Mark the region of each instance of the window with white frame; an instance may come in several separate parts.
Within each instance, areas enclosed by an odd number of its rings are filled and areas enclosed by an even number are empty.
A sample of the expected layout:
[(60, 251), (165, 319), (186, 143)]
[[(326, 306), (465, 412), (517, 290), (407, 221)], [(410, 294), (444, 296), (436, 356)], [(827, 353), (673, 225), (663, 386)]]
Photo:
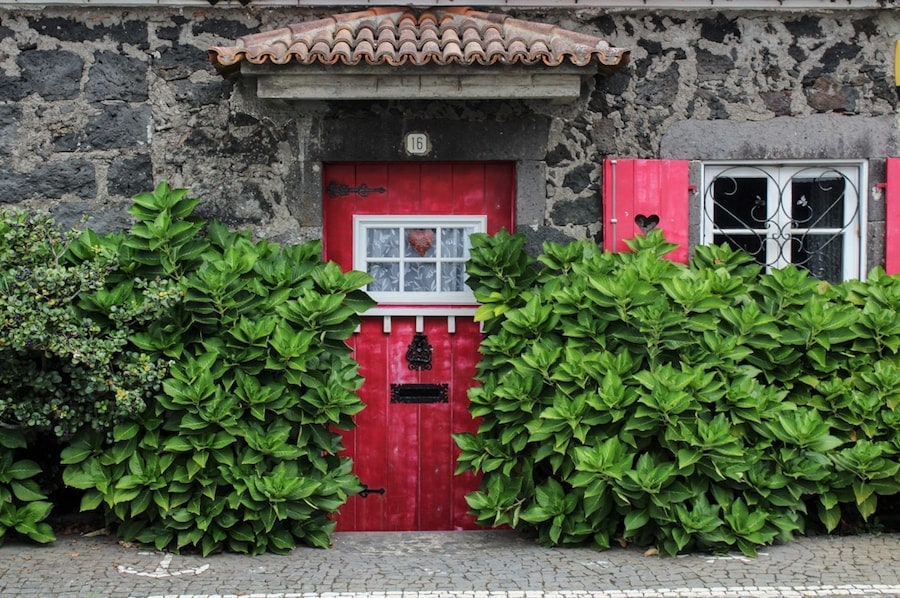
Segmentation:
[(365, 290), (380, 304), (475, 304), (473, 293), (466, 285), (465, 263), (469, 256), (470, 235), (485, 231), (486, 219), (481, 216), (354, 216), (354, 268), (369, 273), (374, 279)]
[(833, 162), (799, 163), (704, 163), (702, 173), (703, 197), (702, 239), (704, 243), (725, 244), (748, 253), (768, 269), (794, 264), (809, 271), (813, 277), (834, 282), (863, 277), (865, 272), (865, 208), (866, 170), (864, 162)]

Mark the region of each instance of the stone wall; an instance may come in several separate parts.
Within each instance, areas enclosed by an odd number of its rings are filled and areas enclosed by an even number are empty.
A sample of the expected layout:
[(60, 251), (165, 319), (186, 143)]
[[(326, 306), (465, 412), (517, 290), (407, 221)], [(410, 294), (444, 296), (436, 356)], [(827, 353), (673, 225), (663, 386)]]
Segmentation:
[[(398, 159), (397, 144), (401, 132), (417, 122), (446, 141), (431, 159), (514, 159), (519, 163), (518, 225), (532, 237), (532, 247), (542, 240), (600, 236), (600, 169), (604, 157), (713, 159), (722, 158), (771, 159), (808, 158), (870, 159), (870, 230), (878, 232), (884, 213), (876, 183), (883, 181), (883, 157), (900, 154), (900, 119), (892, 75), (894, 39), (900, 38), (900, 15), (891, 10), (771, 13), (568, 10), (520, 11), (515, 15), (603, 36), (616, 46), (632, 48), (632, 64), (619, 74), (586, 82), (582, 100), (571, 104), (518, 101), (488, 102), (273, 102), (257, 100), (248, 80), (222, 80), (207, 62), (206, 47), (228, 43), (240, 35), (337, 12), (325, 9), (267, 9), (234, 6), (192, 10), (170, 9), (57, 8), (0, 11), (0, 201), (10, 205), (50, 208), (61, 222), (71, 223), (90, 213), (95, 229), (108, 230), (127, 227), (129, 198), (162, 180), (192, 189), (204, 215), (276, 240), (295, 242), (320, 236), (321, 161)], [(876, 233), (869, 264), (880, 263), (880, 238)]]

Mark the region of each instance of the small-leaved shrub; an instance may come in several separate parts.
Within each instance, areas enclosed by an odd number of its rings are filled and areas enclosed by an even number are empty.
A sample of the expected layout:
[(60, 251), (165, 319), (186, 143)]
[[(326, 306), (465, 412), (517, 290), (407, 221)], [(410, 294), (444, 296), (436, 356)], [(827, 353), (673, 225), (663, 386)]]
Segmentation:
[[(153, 294), (146, 300), (144, 290), (153, 290), (154, 283), (133, 279), (110, 291), (103, 288), (108, 278), (118, 270), (117, 256), (94, 246), (80, 247), (80, 257), (72, 254), (79, 230), (62, 231), (48, 214), (0, 210), (0, 422), (30, 430), (46, 430), (65, 437), (87, 424), (98, 430), (109, 430), (121, 417), (142, 412), (146, 396), (158, 385), (166, 366), (129, 345), (129, 336), (170, 307), (170, 303)], [(79, 302), (108, 309), (79, 310)], [(123, 296), (129, 300), (114, 301)]]
[[(0, 210), (0, 469), (0, 536), (8, 529), (40, 542), (52, 541), (53, 535), (43, 520), (51, 509), (45, 498), (46, 486), (59, 486), (51, 471), (43, 471), (35, 461), (19, 458), (29, 442), (32, 454), (40, 457), (45, 444), (51, 445), (84, 427), (107, 433), (120, 418), (142, 412), (147, 397), (158, 388), (167, 364), (130, 345), (130, 336), (169, 307), (171, 302), (153, 294), (154, 284), (135, 279), (116, 289), (106, 290), (106, 279), (118, 270), (117, 256), (91, 246), (82, 247), (80, 257), (72, 253), (79, 230), (62, 230), (47, 213), (27, 213), (21, 210)], [(126, 293), (130, 301), (112, 305), (109, 310), (81, 310), (82, 303), (108, 307), (112, 298)]]
[(137, 349), (171, 361), (169, 373), (143, 413), (120, 423), (113, 429), (111, 444), (98, 432), (85, 428), (63, 453), (65, 483), (84, 490), (83, 511), (103, 507), (123, 538), (170, 550), (191, 549), (207, 554), (222, 550), (250, 553), (289, 551), (298, 542), (327, 547), (334, 524), (332, 515), (360, 485), (347, 458), (337, 455), (342, 448), (337, 430), (353, 427), (352, 416), (364, 407), (355, 394), (362, 382), (345, 341), (360, 322), (357, 314), (373, 304), (360, 289), (370, 278), (359, 272), (343, 273), (336, 264), (322, 262), (319, 242), (284, 247), (265, 241), (252, 242), (249, 234), (229, 232), (221, 223), (205, 224), (192, 215), (197, 202), (183, 191), (160, 184), (154, 192), (138, 195), (130, 212), (138, 219), (128, 235), (83, 235), (74, 251), (82, 254), (92, 247), (118, 257), (120, 275), (107, 281), (108, 304), (88, 299), (79, 305), (98, 320), (115, 308), (128, 305), (137, 279), (153, 281), (152, 292), (178, 301), (129, 339)]
[(603, 548), (615, 542), (657, 546), (662, 553), (737, 548), (746, 553), (804, 530), (809, 516), (817, 516), (829, 531), (854, 518), (868, 519), (876, 510), (878, 496), (900, 492), (900, 366), (900, 280), (876, 269), (866, 281), (830, 286), (792, 267), (763, 274), (749, 256), (723, 247), (697, 247), (689, 267), (661, 259), (672, 248), (656, 230), (630, 241), (630, 253), (604, 253), (592, 241), (546, 245), (537, 263), (525, 256), (519, 234), (475, 235), (468, 270), (486, 335), (477, 377), (481, 385), (470, 391), (471, 413), (482, 420), (477, 434), (455, 435), (461, 451), (458, 470), (483, 473), (481, 490), (467, 497), (480, 523), (532, 529), (546, 545), (591, 542)]

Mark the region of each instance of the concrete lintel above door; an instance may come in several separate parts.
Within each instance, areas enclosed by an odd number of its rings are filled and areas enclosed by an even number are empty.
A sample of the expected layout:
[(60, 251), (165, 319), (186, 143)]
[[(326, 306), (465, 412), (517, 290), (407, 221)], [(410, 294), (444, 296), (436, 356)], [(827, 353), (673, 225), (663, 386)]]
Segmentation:
[(256, 65), (244, 62), (240, 67), (242, 76), (256, 78), (258, 98), (297, 100), (423, 100), (436, 99), (459, 100), (526, 99), (569, 101), (580, 98), (582, 78), (596, 75), (596, 68), (569, 65), (543, 68), (499, 66), (469, 67), (436, 67), (432, 66), (394, 67), (386, 65), (370, 66), (366, 68), (293, 68), (289, 65), (275, 67), (271, 65)]

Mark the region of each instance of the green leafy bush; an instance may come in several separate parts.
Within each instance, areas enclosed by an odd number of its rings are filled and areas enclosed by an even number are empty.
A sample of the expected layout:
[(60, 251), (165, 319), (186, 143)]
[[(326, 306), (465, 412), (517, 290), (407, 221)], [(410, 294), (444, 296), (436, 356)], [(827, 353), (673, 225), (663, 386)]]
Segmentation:
[[(155, 281), (154, 292), (181, 299), (129, 339), (138, 349), (172, 360), (170, 372), (141, 415), (123, 421), (114, 428), (110, 445), (95, 431), (83, 430), (63, 453), (65, 483), (85, 490), (82, 510), (104, 508), (123, 538), (155, 545), (159, 549), (196, 549), (205, 554), (222, 550), (250, 553), (289, 551), (298, 542), (327, 547), (334, 522), (331, 517), (349, 495), (362, 489), (346, 457), (337, 456), (342, 447), (337, 429), (350, 429), (353, 415), (364, 407), (355, 394), (362, 382), (345, 341), (360, 323), (357, 314), (374, 304), (359, 289), (370, 280), (359, 272), (343, 273), (335, 263), (322, 263), (320, 243), (283, 247), (229, 231), (219, 223), (206, 225), (191, 214), (198, 201), (161, 183), (154, 192), (138, 195), (130, 212), (139, 219), (128, 235), (84, 236), (75, 250), (79, 254), (92, 245), (118, 258), (122, 277), (105, 286), (112, 295), (135, 279)], [(88, 313), (109, 311), (108, 306), (85, 301), (80, 305)]]
[(34, 461), (17, 458), (17, 451), (26, 448), (25, 438), (21, 431), (0, 427), (0, 545), (4, 541), (6, 533), (11, 530), (18, 535), (42, 543), (52, 542), (55, 538), (51, 527), (44, 521), (49, 514), (53, 505), (44, 499), (47, 498), (34, 479), (42, 470)]
[(748, 555), (765, 545), (804, 530), (811, 507), (830, 531), (850, 517), (870, 518), (880, 496), (900, 492), (900, 438), (897, 434), (900, 280), (875, 271), (866, 283), (852, 282), (833, 288), (792, 267), (763, 275), (750, 257), (723, 247), (698, 247), (689, 267), (661, 259), (673, 247), (656, 231), (630, 242), (633, 253), (608, 254), (589, 241), (546, 245), (537, 262), (524, 257), (520, 235), (475, 235), (468, 271), (486, 333), (477, 377), (481, 385), (470, 391), (471, 413), (482, 420), (477, 434), (456, 435), (461, 450), (458, 471), (483, 472), (482, 488), (467, 498), (480, 523), (533, 529), (544, 544), (592, 543), (606, 548), (614, 541), (658, 546), (663, 553), (736, 547)]

